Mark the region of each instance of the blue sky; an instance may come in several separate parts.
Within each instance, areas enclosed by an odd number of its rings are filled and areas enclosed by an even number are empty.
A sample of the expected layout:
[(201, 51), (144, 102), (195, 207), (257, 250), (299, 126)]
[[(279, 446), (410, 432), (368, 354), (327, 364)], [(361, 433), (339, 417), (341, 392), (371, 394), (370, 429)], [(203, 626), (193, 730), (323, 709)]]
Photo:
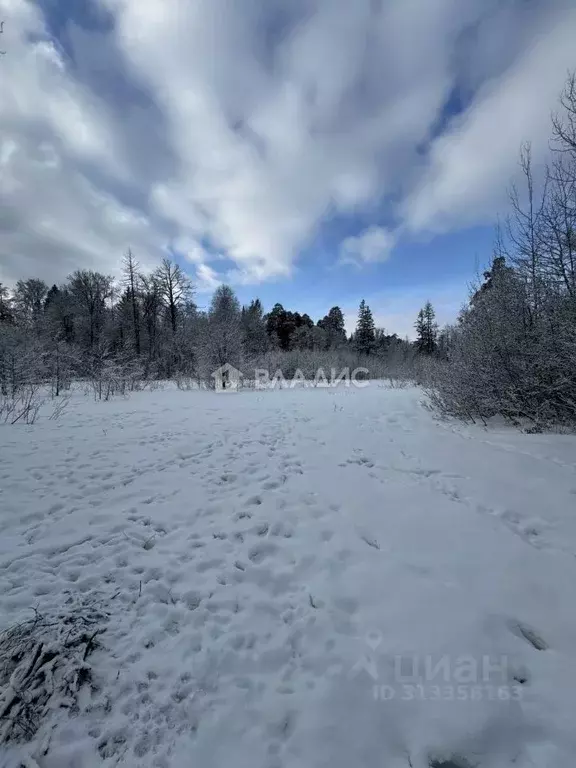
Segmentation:
[(575, 69), (576, 6), (568, 0), (211, 0), (37, 0), (0, 0), (5, 25), (0, 90), (0, 191), (4, 203), (0, 218), (0, 280), (11, 285), (20, 277), (37, 276), (56, 283), (78, 267), (116, 273), (123, 254), (130, 246), (145, 268), (151, 268), (170, 253), (194, 278), (199, 306), (205, 306), (218, 283), (231, 282), (243, 302), (258, 295), (268, 308), (276, 301), (317, 318), (339, 303), (352, 327), (360, 298), (369, 301), (378, 324), (402, 335), (409, 334), (418, 308), (430, 298), (442, 323), (453, 320), (467, 295), (467, 285), (489, 260), (496, 216), (506, 213), (506, 186), (516, 178), (518, 150), (523, 141), (532, 141), (536, 165), (545, 162), (550, 115), (569, 69)]

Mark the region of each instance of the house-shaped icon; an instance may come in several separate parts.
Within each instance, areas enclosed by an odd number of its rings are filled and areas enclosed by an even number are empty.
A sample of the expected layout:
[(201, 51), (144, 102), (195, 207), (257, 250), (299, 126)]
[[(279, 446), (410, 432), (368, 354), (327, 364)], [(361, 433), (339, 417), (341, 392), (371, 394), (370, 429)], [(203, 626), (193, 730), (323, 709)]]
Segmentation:
[(236, 392), (240, 385), (242, 376), (243, 376), (242, 372), (230, 364), (227, 363), (220, 367), (210, 375), (214, 379), (215, 389), (218, 392)]

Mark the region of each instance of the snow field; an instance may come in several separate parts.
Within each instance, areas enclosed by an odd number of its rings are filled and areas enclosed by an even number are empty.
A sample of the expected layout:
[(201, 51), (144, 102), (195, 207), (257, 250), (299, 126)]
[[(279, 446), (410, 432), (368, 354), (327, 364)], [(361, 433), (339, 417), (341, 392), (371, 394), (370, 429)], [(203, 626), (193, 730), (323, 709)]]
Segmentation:
[[(505, 429), (485, 430), (439, 422), (421, 405), (419, 390), (389, 390), (372, 382), (369, 388), (306, 389), (228, 394), (169, 390), (134, 394), (130, 399), (98, 404), (77, 394), (62, 420), (0, 429), (0, 630), (29, 617), (32, 607), (49, 616), (71, 599), (101, 606), (110, 616), (99, 648), (91, 657), (93, 681), (83, 689), (76, 712), (54, 711), (45, 722), (50, 745), (0, 746), (0, 765), (18, 765), (24, 755), (42, 768), (129, 766), (228, 768), (426, 768), (432, 763), (486, 768), (571, 765), (575, 751), (576, 673), (576, 439), (571, 436), (522, 435)], [(422, 679), (416, 696), (399, 681), (394, 659), (447, 659), (453, 668), (461, 657), (507, 659), (503, 687), (518, 694), (502, 700), (484, 683), (478, 699), (469, 684), (458, 701), (453, 674), (447, 681)]]

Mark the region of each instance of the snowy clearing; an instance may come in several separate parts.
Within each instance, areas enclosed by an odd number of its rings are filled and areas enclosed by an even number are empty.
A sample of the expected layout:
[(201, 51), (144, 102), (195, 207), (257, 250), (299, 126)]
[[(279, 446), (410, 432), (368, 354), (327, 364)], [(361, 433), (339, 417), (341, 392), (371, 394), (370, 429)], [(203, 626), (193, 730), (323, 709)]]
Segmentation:
[(57, 617), (67, 606), (88, 605), (109, 615), (89, 660), (93, 672), (72, 709), (54, 708), (31, 743), (1, 746), (0, 765), (76, 768), (119, 765), (166, 768), (423, 768), (427, 766), (545, 768), (572, 765), (576, 751), (576, 611), (576, 437), (564, 435), (524, 435), (503, 428), (487, 430), (439, 422), (421, 404), (418, 389), (390, 390), (373, 382), (366, 389), (307, 389), (229, 394), (169, 390), (134, 394), (129, 400), (96, 403), (78, 393), (62, 420), (0, 428), (0, 630), (40, 615)]

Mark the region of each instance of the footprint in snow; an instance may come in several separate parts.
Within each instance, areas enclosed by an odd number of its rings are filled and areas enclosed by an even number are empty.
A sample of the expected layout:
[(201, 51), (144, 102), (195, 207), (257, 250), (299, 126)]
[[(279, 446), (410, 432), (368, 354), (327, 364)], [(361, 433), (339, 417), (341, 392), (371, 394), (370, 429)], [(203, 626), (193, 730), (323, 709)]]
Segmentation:
[(209, 559), (201, 562), (196, 566), (196, 570), (201, 573), (221, 566), (224, 564), (224, 560), (217, 558)]
[(429, 768), (473, 768), (472, 764), (462, 757), (457, 755), (454, 755), (445, 759), (441, 758), (439, 759), (433, 758), (428, 762)]
[(248, 554), (250, 561), (256, 564), (260, 564), (262, 562), (268, 557), (276, 553), (279, 548), (274, 543), (267, 541), (255, 545), (251, 548)]
[(246, 500), (246, 505), (258, 506), (262, 504), (262, 499), (259, 495), (255, 495), (250, 497)]
[(547, 649), (548, 645), (537, 632), (522, 622), (516, 621), (509, 622), (509, 627), (513, 634), (529, 643), (534, 648), (539, 651), (543, 651)]
[(281, 481), (277, 480), (271, 480), (267, 481), (262, 484), (262, 488), (265, 490), (274, 490), (278, 488), (282, 485)]

